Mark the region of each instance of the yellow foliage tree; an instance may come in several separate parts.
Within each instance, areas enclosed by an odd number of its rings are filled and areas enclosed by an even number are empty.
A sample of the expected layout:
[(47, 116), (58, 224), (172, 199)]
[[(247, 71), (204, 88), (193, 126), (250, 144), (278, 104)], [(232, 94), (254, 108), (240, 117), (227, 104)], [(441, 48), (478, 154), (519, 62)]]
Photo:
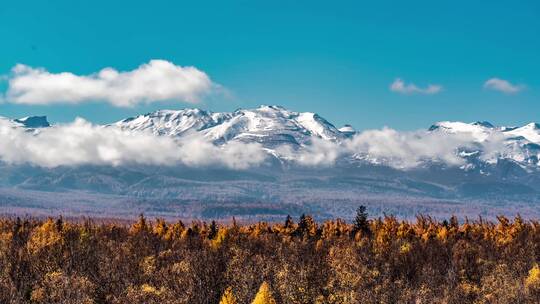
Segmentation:
[(32, 232), (30, 239), (27, 244), (28, 249), (33, 253), (36, 253), (42, 249), (63, 242), (62, 234), (58, 230), (55, 221), (51, 218), (50, 218), (41, 225)]
[(140, 214), (139, 217), (138, 221), (132, 225), (131, 229), (133, 233), (137, 233), (145, 231), (149, 231), (149, 227), (143, 214)]
[(222, 296), (221, 300), (220, 300), (219, 304), (237, 304), (238, 302), (232, 291), (232, 288), (228, 287), (230, 288), (227, 288)]
[(255, 297), (255, 298), (252, 303), (253, 304), (276, 304), (276, 302), (272, 295), (269, 284), (265, 282), (263, 282), (260, 287), (258, 292)]
[(157, 236), (161, 237), (165, 237), (167, 233), (169, 227), (168, 226), (164, 219), (157, 219), (156, 222), (155, 226), (153, 227), (153, 231)]
[(532, 269), (529, 272), (529, 274), (525, 281), (525, 283), (526, 287), (533, 291), (540, 291), (540, 268), (538, 265), (534, 265)]
[(93, 304), (95, 303), (96, 285), (85, 277), (74, 275), (68, 275), (60, 271), (54, 271), (46, 274), (39, 284), (33, 288), (30, 296), (33, 303), (70, 303)]

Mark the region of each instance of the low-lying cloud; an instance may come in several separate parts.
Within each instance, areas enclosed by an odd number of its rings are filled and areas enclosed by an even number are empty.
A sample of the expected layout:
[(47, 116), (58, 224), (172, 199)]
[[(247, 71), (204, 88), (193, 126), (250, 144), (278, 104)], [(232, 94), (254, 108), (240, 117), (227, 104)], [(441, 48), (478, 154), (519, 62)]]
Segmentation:
[(152, 60), (131, 71), (121, 71), (108, 67), (89, 75), (76, 75), (70, 72), (52, 73), (42, 68), (34, 68), (20, 63), (11, 69), (11, 74), (7, 77), (8, 85), (4, 100), (11, 103), (34, 105), (65, 104), (78, 104), (88, 102), (100, 101), (107, 102), (118, 107), (131, 107), (139, 104), (170, 100), (191, 103), (198, 103), (206, 95), (211, 93), (219, 86), (211, 81), (208, 75), (194, 67), (183, 67), (164, 60)]
[(296, 151), (293, 147), (287, 145), (283, 145), (277, 148), (276, 151), (279, 156), (303, 166), (311, 167), (322, 166), (332, 166), (338, 158), (346, 152), (344, 148), (343, 144), (338, 143), (317, 138), (314, 138), (310, 144)]
[[(246, 169), (263, 165), (270, 157), (269, 150), (259, 143), (247, 143), (233, 140), (223, 145), (217, 145), (200, 133), (194, 132), (179, 137), (157, 136), (148, 132), (124, 130), (114, 126), (98, 126), (79, 118), (71, 123), (58, 125), (33, 131), (18, 127), (8, 120), (0, 119), (0, 161), (12, 164), (30, 164), (43, 167), (90, 165), (100, 165), (117, 166), (136, 164), (167, 166), (183, 165), (191, 167), (223, 167), (238, 170)], [(403, 132), (385, 128), (377, 130), (368, 130), (340, 142), (334, 142), (316, 138), (309, 144), (300, 148), (289, 145), (283, 145), (276, 148), (273, 153), (298, 165), (309, 167), (324, 167), (333, 166), (343, 155), (357, 160), (406, 170), (420, 166), (426, 162), (439, 162), (451, 166), (460, 166), (466, 164), (466, 159), (459, 153), (465, 151), (481, 151), (479, 159), (488, 162), (500, 156), (510, 155), (515, 158), (520, 152), (520, 146), (506, 144), (507, 137), (496, 132), (480, 142), (470, 133), (450, 133), (439, 131), (419, 131)]]
[(430, 84), (424, 88), (419, 87), (413, 83), (406, 84), (402, 79), (398, 78), (390, 85), (390, 90), (397, 93), (404, 94), (420, 94), (431, 95), (436, 94), (442, 91), (443, 87), (440, 85), (436, 85)]
[(125, 131), (115, 127), (96, 126), (80, 118), (71, 123), (39, 130), (36, 134), (14, 126), (8, 121), (0, 119), (0, 160), (12, 164), (29, 164), (46, 167), (70, 166), (91, 164), (116, 166), (134, 164), (159, 165), (184, 165), (197, 167), (202, 166), (222, 166), (233, 169), (244, 169), (262, 163), (267, 155), (258, 143), (249, 143), (231, 142), (219, 147), (209, 142), (198, 134), (191, 134), (181, 138), (163, 137), (140, 131)]
[(452, 166), (459, 166), (465, 164), (465, 159), (459, 156), (458, 150), (472, 148), (477, 144), (470, 134), (452, 134), (424, 131), (402, 132), (386, 127), (379, 130), (366, 130), (349, 139), (339, 143), (320, 140), (316, 140), (303, 149), (296, 151), (287, 146), (281, 147), (277, 150), (279, 155), (303, 166), (315, 167), (320, 166), (332, 166), (342, 156), (351, 156), (355, 159), (375, 164), (386, 165), (398, 169), (410, 169), (418, 166), (426, 161), (439, 162)]
[(380, 130), (369, 130), (361, 133), (350, 140), (344, 145), (347, 151), (369, 161), (376, 163), (385, 164), (397, 168), (406, 169), (415, 167), (428, 160), (441, 162), (452, 166), (456, 166), (464, 164), (465, 160), (457, 155), (458, 149), (463, 148), (472, 147), (474, 140), (469, 134), (450, 134), (438, 132), (417, 131), (415, 132), (400, 132), (386, 127)]

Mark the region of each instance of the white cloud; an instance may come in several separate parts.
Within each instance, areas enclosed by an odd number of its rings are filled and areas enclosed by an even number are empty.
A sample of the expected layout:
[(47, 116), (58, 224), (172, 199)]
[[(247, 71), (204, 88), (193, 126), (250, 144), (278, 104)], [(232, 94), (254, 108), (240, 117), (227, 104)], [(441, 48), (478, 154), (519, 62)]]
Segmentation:
[[(0, 161), (13, 164), (30, 164), (43, 167), (74, 166), (88, 164), (117, 166), (137, 164), (166, 166), (183, 165), (194, 167), (223, 167), (240, 170), (262, 165), (269, 156), (268, 150), (258, 143), (250, 143), (231, 141), (223, 145), (216, 145), (199, 133), (195, 132), (186, 134), (181, 137), (157, 136), (145, 131), (129, 131), (112, 126), (106, 127), (92, 124), (80, 118), (71, 123), (58, 125), (32, 132), (16, 126), (6, 119), (0, 119)], [(402, 132), (387, 128), (376, 130), (366, 130), (349, 139), (337, 143), (321, 139), (315, 139), (309, 144), (296, 150), (285, 144), (274, 149), (276, 154), (301, 166), (314, 167), (333, 166), (341, 156), (352, 156), (357, 159), (405, 170), (420, 166), (426, 162), (438, 162), (453, 166), (463, 166), (467, 161), (457, 152), (464, 151), (481, 151), (479, 158), (486, 161), (496, 160), (500, 156), (508, 156), (514, 158), (520, 155), (520, 146), (508, 145), (506, 135), (495, 132), (480, 142), (470, 132), (452, 133), (440, 131), (422, 131)]]
[(233, 169), (245, 169), (262, 164), (265, 160), (267, 155), (260, 144), (256, 143), (246, 143), (235, 141), (230, 141), (226, 144), (221, 146), (217, 146), (198, 133), (194, 132), (180, 138), (177, 142), (179, 143), (178, 156), (183, 164), (194, 167), (218, 165), (224, 166)]
[(338, 158), (340, 156), (345, 152), (342, 145), (330, 141), (317, 138), (314, 138), (310, 144), (297, 151), (296, 151), (287, 145), (282, 145), (276, 149), (279, 156), (297, 163), (303, 166), (311, 167), (322, 166), (328, 166), (333, 165)]
[(142, 103), (149, 103), (157, 101), (171, 100), (192, 103), (198, 103), (204, 95), (211, 93), (217, 87), (205, 73), (194, 67), (183, 67), (164, 60), (152, 60), (131, 71), (118, 71), (113, 68), (105, 68), (95, 74), (79, 76), (69, 72), (51, 73), (42, 68), (35, 68), (21, 64), (15, 66), (8, 77), (8, 87), (5, 99), (8, 102), (20, 104), (44, 105), (53, 104), (76, 104), (94, 101), (104, 101), (119, 107), (130, 107)]
[(440, 85), (433, 85), (431, 84), (424, 88), (421, 88), (412, 83), (406, 84), (402, 79), (398, 78), (390, 85), (390, 90), (397, 93), (406, 94), (424, 94), (429, 95), (436, 94), (442, 91), (443, 87)]
[(28, 132), (21, 128), (14, 127), (9, 121), (0, 119), (0, 160), (8, 163), (17, 164), (27, 163), (44, 167), (70, 166), (87, 164), (116, 166), (134, 164), (161, 165), (175, 165), (182, 164), (193, 167), (204, 166), (222, 166), (234, 169), (243, 169), (260, 164), (265, 160), (266, 155), (260, 145), (256, 143), (249, 143), (231, 142), (223, 146), (217, 146), (209, 142), (199, 134), (193, 134), (177, 139), (170, 137), (163, 137), (140, 131), (125, 131), (115, 127), (96, 126), (80, 118), (71, 123), (42, 129), (37, 133)]
[(380, 130), (370, 130), (362, 132), (345, 144), (348, 151), (353, 154), (376, 163), (385, 164), (397, 168), (405, 169), (416, 167), (426, 160), (442, 162), (454, 166), (460, 165), (464, 163), (463, 159), (457, 155), (458, 148), (469, 147), (474, 143), (474, 138), (469, 134), (451, 134), (439, 132), (418, 131), (412, 132), (400, 132), (386, 127)]
[(486, 81), (483, 86), (486, 89), (488, 89), (502, 92), (508, 94), (513, 94), (517, 93), (521, 91), (525, 88), (525, 86), (520, 84), (516, 85), (513, 84), (506, 80), (498, 78), (491, 78)]
[(466, 150), (483, 150), (482, 159), (491, 159), (506, 149), (503, 136), (490, 136), (486, 141), (479, 143), (472, 133), (461, 133), (455, 134), (443, 132), (431, 132), (423, 130), (407, 132), (399, 131), (386, 127), (382, 129), (367, 130), (339, 143), (322, 140), (315, 140), (309, 145), (299, 150), (295, 150), (288, 146), (277, 147), (277, 154), (302, 166), (314, 167), (331, 166), (342, 156), (352, 156), (357, 159), (405, 170), (417, 167), (428, 161), (441, 163), (451, 166), (460, 166), (465, 164), (466, 160), (459, 155), (459, 151)]

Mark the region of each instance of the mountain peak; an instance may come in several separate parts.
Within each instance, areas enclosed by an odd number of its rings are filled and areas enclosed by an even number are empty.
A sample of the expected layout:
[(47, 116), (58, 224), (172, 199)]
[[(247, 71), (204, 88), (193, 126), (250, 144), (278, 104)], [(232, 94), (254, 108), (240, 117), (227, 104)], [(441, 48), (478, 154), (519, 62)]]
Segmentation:
[(526, 128), (534, 130), (540, 130), (540, 124), (538, 123), (532, 122), (524, 126), (522, 127), (525, 128)]
[(185, 108), (183, 109), (177, 110), (165, 109), (159, 110), (142, 115), (144, 116), (161, 117), (166, 116), (170, 116), (168, 117), (174, 116), (187, 115), (185, 116), (196, 115), (206, 115), (207, 111), (197, 108)]
[(259, 110), (267, 110), (280, 111), (284, 111), (288, 110), (284, 107), (279, 105), (261, 105), (256, 109)]
[(530, 141), (531, 142), (538, 144), (540, 143), (540, 124), (532, 122), (528, 124), (521, 127), (516, 128), (508, 129), (505, 133), (510, 135), (522, 137)]
[(279, 116), (282, 117), (288, 117), (295, 114), (295, 112), (289, 110), (284, 107), (277, 105), (262, 105), (258, 107), (251, 109), (244, 109), (242, 108), (237, 110), (233, 112), (233, 114), (237, 113), (241, 113), (245, 114), (247, 113), (251, 113), (255, 115), (259, 115), (273, 117)]
[(200, 109), (168, 110), (162, 110), (119, 121), (114, 125), (123, 129), (134, 130), (147, 130), (157, 135), (165, 135), (178, 136), (190, 130), (199, 131), (206, 137), (216, 142), (224, 142), (233, 139), (247, 141), (252, 140), (270, 146), (284, 142), (298, 144), (309, 142), (312, 137), (317, 137), (329, 140), (335, 140), (343, 138), (347, 135), (339, 131), (329, 122), (317, 114), (310, 112), (295, 112), (278, 105), (263, 105), (252, 109), (239, 109), (232, 112), (208, 112)]
[(486, 128), (490, 128), (490, 129), (494, 128), (494, 124), (493, 126), (490, 122), (486, 121), (477, 121), (473, 123), (472, 124), (472, 125), (481, 126)]
[(345, 124), (344, 126), (338, 129), (341, 133), (343, 133), (347, 135), (351, 135), (356, 133), (356, 130), (349, 124)]
[(43, 128), (50, 127), (50, 125), (48, 121), (46, 116), (30, 116), (22, 118), (18, 119), (15, 119), (14, 121), (23, 125), (28, 128)]
[(123, 129), (136, 130), (148, 130), (157, 135), (171, 135), (173, 136), (180, 135), (190, 129), (198, 131), (205, 129), (216, 124), (219, 117), (215, 117), (214, 113), (209, 112), (196, 108), (188, 108), (180, 110), (159, 110), (134, 117), (127, 118), (116, 123), (114, 125)]

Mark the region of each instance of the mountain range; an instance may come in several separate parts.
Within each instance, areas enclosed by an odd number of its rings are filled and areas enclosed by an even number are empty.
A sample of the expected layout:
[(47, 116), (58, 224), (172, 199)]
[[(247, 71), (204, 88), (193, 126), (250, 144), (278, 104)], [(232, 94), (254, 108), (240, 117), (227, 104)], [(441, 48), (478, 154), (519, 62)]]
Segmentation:
[[(256, 109), (248, 110), (241, 109), (230, 113), (217, 113), (209, 112), (198, 109), (188, 109), (176, 111), (164, 110), (126, 119), (111, 125), (125, 130), (138, 131), (148, 131), (155, 135), (178, 137), (193, 131), (201, 133), (206, 138), (219, 145), (231, 141), (254, 142), (260, 143), (273, 155), (279, 158), (279, 154), (274, 149), (283, 145), (300, 148), (310, 145), (314, 140), (319, 139), (334, 143), (340, 143), (359, 134), (352, 126), (346, 125), (338, 129), (332, 124), (317, 114), (306, 112), (301, 113), (291, 111), (279, 106), (262, 106)], [(469, 123), (444, 121), (436, 123), (427, 130), (431, 133), (444, 133), (438, 138), (445, 140), (444, 134), (467, 136), (471, 138), (464, 139), (470, 147), (457, 147), (457, 155), (467, 161), (468, 165), (462, 168), (469, 168), (474, 155), (478, 156), (480, 162), (495, 164), (502, 160), (512, 161), (521, 167), (531, 170), (539, 169), (540, 143), (540, 125), (536, 123), (531, 123), (521, 127), (496, 127), (488, 122), (479, 122)], [(352, 155), (352, 158), (378, 163), (377, 159), (368, 153)], [(499, 145), (496, 151), (484, 151), (482, 147), (495, 141)], [(435, 159), (426, 159), (427, 162)]]
[[(96, 127), (105, 130), (117, 130), (128, 136), (140, 133), (181, 142), (195, 136), (218, 148), (210, 153), (219, 154), (221, 147), (237, 143), (240, 150), (255, 147), (264, 155), (261, 160), (239, 169), (217, 164), (194, 166), (184, 162), (165, 164), (130, 162), (111, 165), (100, 163), (83, 163), (76, 165), (43, 166), (38, 163), (2, 161), (0, 165), (0, 208), (4, 213), (46, 215), (62, 213), (68, 216), (130, 217), (142, 212), (156, 216), (194, 218), (257, 218), (279, 219), (287, 214), (311, 213), (320, 218), (337, 217), (350, 218), (355, 207), (364, 203), (373, 214), (391, 213), (409, 218), (420, 212), (443, 217), (451, 214), (492, 216), (502, 214), (540, 215), (540, 161), (540, 124), (532, 123), (519, 127), (495, 126), (488, 122), (437, 122), (425, 130), (401, 132), (390, 129), (356, 131), (350, 124), (339, 128), (315, 113), (291, 111), (279, 106), (262, 106), (255, 109), (240, 109), (232, 112), (220, 113), (197, 109), (161, 110)], [(39, 136), (62, 125), (48, 123), (46, 117), (27, 117), (19, 119), (0, 119), (12, 127)], [(194, 145), (191, 154), (203, 153)]]

